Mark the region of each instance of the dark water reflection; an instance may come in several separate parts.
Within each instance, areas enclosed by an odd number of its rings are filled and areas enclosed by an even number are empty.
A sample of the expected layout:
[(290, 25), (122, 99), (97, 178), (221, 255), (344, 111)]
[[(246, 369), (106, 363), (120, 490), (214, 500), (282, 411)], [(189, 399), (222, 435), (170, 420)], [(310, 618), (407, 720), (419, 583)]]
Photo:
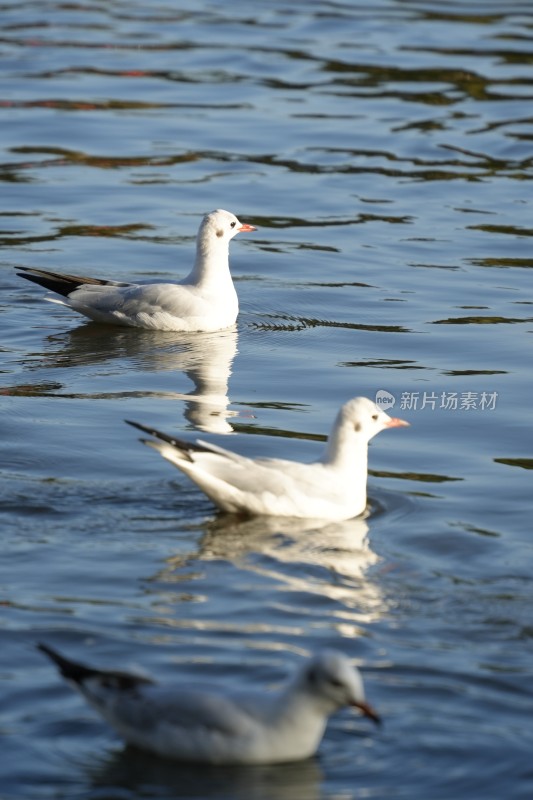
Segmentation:
[[(2, 793), (6, 798), (103, 797), (404, 798), (531, 798), (531, 469), (531, 217), (532, 142), (531, 10), (529, 2), (271, 2), (219, 4), (88, 1), (84, 3), (0, 3), (0, 244), (0, 320), (0, 519), (3, 536), (0, 595), (4, 695)], [(382, 732), (369, 731), (353, 714), (334, 718), (316, 760), (279, 769), (205, 771), (168, 765), (123, 749), (33, 649), (40, 638), (82, 658), (110, 666), (137, 663), (157, 675), (266, 686), (284, 677), (301, 656), (323, 645), (341, 647), (363, 668), (368, 694), (386, 720)], [(379, 390), (394, 396), (393, 413), (412, 422), (404, 436), (385, 431), (370, 445), (369, 516), (338, 525), (221, 518), (196, 488), (140, 444), (122, 420), (130, 418), (187, 436), (201, 435), (244, 453), (314, 459), (342, 401), (359, 393), (374, 397)], [(41, 291), (16, 278), (14, 265), (130, 280), (172, 280), (189, 272), (200, 215), (215, 207), (227, 207), (258, 227), (257, 234), (232, 246), (231, 265), (242, 307), (236, 331), (194, 337), (102, 328), (43, 301)], [(453, 396), (473, 401), (453, 408), (441, 399)], [(480, 405), (487, 393), (497, 399), (491, 410)]]
[(118, 797), (124, 796), (124, 791), (135, 796), (166, 798), (223, 798), (230, 797), (244, 800), (269, 797), (273, 800), (310, 800), (321, 797), (320, 787), (323, 775), (319, 765), (313, 760), (278, 767), (226, 768), (183, 766), (178, 769), (173, 765), (132, 750), (128, 749), (114, 755), (102, 764), (95, 763), (88, 767), (89, 797), (100, 797), (103, 790), (110, 797), (116, 791)]

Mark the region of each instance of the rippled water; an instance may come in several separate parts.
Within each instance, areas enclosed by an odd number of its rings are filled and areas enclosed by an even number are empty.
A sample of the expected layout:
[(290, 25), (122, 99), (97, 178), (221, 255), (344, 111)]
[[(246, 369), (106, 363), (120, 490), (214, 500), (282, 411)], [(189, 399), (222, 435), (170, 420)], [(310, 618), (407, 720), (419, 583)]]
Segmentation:
[[(529, 798), (533, 795), (532, 732), (531, 345), (533, 314), (531, 235), (533, 14), (529, 2), (256, 2), (50, 2), (0, 2), (0, 197), (1, 281), (1, 511), (2, 798), (377, 798)], [(379, 732), (348, 711), (333, 718), (316, 760), (279, 768), (197, 770), (129, 752), (62, 682), (33, 646), (42, 639), (71, 655), (106, 666), (139, 664), (163, 678), (193, 677), (229, 685), (275, 685), (309, 650), (332, 645), (345, 651), (362, 667), (369, 697), (386, 721)], [(243, 452), (314, 459), (341, 401), (358, 394), (372, 396), (389, 391), (412, 428), (384, 433), (371, 443), (368, 518), (321, 526), (267, 520), (239, 521), (217, 515), (209, 501), (156, 454), (140, 446), (125, 417), (193, 437), (197, 433)], [(241, 302), (238, 330), (216, 335), (184, 336), (99, 327), (43, 300), (43, 291), (17, 278), (13, 266), (33, 266), (120, 279), (172, 279), (189, 271), (200, 215), (216, 207), (228, 208), (260, 229), (231, 243), (231, 264)]]

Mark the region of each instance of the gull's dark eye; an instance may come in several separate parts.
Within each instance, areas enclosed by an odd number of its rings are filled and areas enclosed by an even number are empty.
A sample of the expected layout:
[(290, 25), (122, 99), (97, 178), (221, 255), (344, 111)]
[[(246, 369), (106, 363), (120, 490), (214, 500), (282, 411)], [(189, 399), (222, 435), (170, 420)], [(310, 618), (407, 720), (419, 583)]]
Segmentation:
[(377, 421), (378, 419), (378, 414), (374, 414), (373, 416), (372, 414), (372, 420)]
[(230, 225), (233, 229), (235, 227), (236, 223), (235, 221), (232, 221)]
[(329, 682), (332, 686), (339, 688), (343, 687), (343, 682), (339, 680), (335, 679), (330, 679)]

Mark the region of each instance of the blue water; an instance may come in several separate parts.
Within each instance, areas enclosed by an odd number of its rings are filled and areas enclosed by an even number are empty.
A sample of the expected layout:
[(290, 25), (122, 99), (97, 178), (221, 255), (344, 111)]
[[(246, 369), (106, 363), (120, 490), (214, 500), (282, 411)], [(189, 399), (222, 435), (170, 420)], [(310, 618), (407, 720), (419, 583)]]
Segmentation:
[[(532, 200), (532, 12), (527, 2), (256, 2), (98, 2), (65, 3), (0, 3), (0, 238), (1, 322), (0, 509), (3, 554), (0, 563), (1, 799), (202, 798), (334, 798), (529, 799), (533, 794), (531, 469)], [(163, 679), (195, 678), (227, 686), (274, 686), (312, 650), (333, 645), (351, 656), (363, 671), (368, 697), (385, 720), (380, 731), (347, 710), (333, 718), (315, 760), (282, 767), (208, 770), (171, 764), (127, 750), (33, 648), (40, 639), (94, 665), (127, 668), (137, 664)], [(329, 526), (224, 518), (181, 473), (139, 443), (125, 417), (191, 438), (199, 436), (246, 453), (314, 459), (341, 403), (355, 395), (374, 397), (380, 389), (394, 396), (393, 413), (408, 419), (412, 427), (383, 433), (370, 446), (369, 517)], [(189, 272), (200, 216), (217, 206), (230, 209), (259, 230), (233, 240), (230, 257), (241, 305), (237, 331), (197, 336), (102, 328), (43, 300), (44, 291), (16, 277), (14, 266), (40, 267), (116, 279), (174, 280)]]

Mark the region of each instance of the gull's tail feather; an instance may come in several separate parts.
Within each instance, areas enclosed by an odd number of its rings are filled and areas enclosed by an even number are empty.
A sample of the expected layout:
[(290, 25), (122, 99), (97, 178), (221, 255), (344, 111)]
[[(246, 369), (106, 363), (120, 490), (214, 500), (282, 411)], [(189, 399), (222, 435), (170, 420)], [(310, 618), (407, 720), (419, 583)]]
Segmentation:
[(17, 267), (23, 271), (17, 273), (17, 275), (35, 283), (48, 290), (66, 297), (73, 291), (83, 285), (106, 285), (108, 281), (100, 279), (74, 275), (57, 273), (35, 268), (23, 267)]
[(71, 681), (81, 687), (87, 679), (96, 678), (104, 681), (109, 688), (125, 689), (125, 690), (134, 688), (140, 684), (153, 684), (152, 680), (146, 677), (117, 671), (109, 671), (92, 668), (66, 658), (49, 646), (42, 643), (38, 643), (36, 648), (44, 653), (54, 662), (62, 676), (67, 680)]
[[(211, 452), (210, 448), (198, 442), (191, 442), (186, 440), (180, 439), (152, 428), (130, 420), (125, 420), (126, 423), (151, 436), (153, 436), (171, 446), (184, 455), (188, 460), (193, 461), (189, 453), (200, 452)], [(158, 450), (157, 444), (141, 438), (142, 443), (154, 447)]]
[(96, 675), (100, 674), (99, 671), (85, 666), (79, 663), (66, 658), (53, 649), (49, 646), (42, 643), (38, 643), (37, 648), (48, 656), (56, 665), (60, 673), (65, 679), (70, 680), (78, 684), (82, 683), (87, 679)]
[(109, 286), (126, 287), (132, 285), (123, 282), (69, 274), (63, 274), (36, 268), (24, 267), (16, 267), (21, 270), (17, 275), (35, 283), (50, 291), (54, 292), (63, 296), (68, 297), (70, 293), (83, 286), (91, 285), (94, 286)]

